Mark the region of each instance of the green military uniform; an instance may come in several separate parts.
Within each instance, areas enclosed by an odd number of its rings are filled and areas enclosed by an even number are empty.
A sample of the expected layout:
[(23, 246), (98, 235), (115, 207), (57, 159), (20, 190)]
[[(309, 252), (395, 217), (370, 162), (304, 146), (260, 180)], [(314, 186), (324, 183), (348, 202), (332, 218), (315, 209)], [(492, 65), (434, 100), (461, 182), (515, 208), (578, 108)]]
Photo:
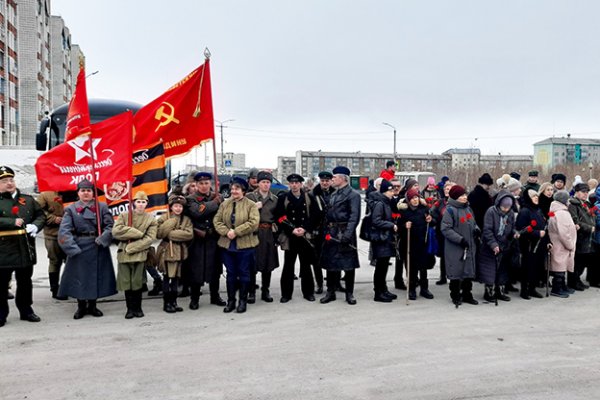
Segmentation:
[(61, 195), (57, 192), (53, 191), (46, 191), (41, 193), (37, 200), (45, 214), (44, 241), (48, 256), (49, 261), (48, 272), (50, 287), (53, 298), (57, 298), (59, 283), (59, 278), (62, 264), (66, 261), (66, 255), (59, 245), (57, 240), (60, 223), (64, 214), (63, 200)]
[(8, 293), (6, 289), (14, 270), (17, 283), (16, 299), (15, 300), (21, 319), (39, 323), (40, 319), (32, 310), (32, 283), (33, 267), (36, 262), (35, 236), (42, 228), (44, 224), (44, 214), (38, 203), (30, 196), (22, 193), (15, 187), (14, 178), (14, 171), (3, 165), (0, 169), (0, 252), (0, 320), (0, 327), (4, 325), (9, 312), (7, 297)]

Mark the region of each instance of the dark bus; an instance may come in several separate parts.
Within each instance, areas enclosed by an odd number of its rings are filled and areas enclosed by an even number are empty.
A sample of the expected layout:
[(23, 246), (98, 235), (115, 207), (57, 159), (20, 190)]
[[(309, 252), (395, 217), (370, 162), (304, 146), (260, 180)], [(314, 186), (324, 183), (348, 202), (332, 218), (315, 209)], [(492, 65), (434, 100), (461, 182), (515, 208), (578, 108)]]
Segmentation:
[[(54, 110), (45, 118), (41, 121), (39, 130), (36, 136), (36, 150), (41, 151), (48, 150), (64, 142), (67, 115), (69, 106), (69, 102), (58, 107)], [(129, 110), (135, 114), (142, 106), (133, 102), (117, 100), (97, 99), (89, 99), (89, 105), (90, 117), (91, 123), (96, 123)]]

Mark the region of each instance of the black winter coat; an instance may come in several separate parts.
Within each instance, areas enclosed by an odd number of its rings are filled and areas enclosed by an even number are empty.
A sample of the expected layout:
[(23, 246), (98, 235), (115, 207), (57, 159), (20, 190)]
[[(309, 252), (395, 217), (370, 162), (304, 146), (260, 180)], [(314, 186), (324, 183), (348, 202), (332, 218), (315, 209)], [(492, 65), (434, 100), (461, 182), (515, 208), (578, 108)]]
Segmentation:
[(321, 257), (321, 264), (324, 269), (329, 270), (336, 271), (356, 269), (360, 267), (357, 249), (357, 237), (356, 230), (360, 221), (361, 209), (361, 199), (359, 194), (348, 185), (335, 191), (331, 197), (327, 212), (325, 233), (331, 235), (332, 240), (324, 241)]
[(482, 186), (478, 184), (468, 195), (468, 203), (474, 214), (475, 220), (480, 230), (483, 230), (484, 218), (486, 211), (494, 204), (489, 192), (485, 190)]
[(376, 236), (383, 240), (371, 242), (372, 257), (374, 259), (389, 257), (395, 257), (395, 249), (394, 230), (395, 224), (392, 218), (392, 211), (390, 201), (391, 200), (382, 195), (379, 201), (372, 202), (372, 226)]
[(430, 264), (434, 256), (427, 254), (427, 244), (426, 240), (428, 225), (425, 218), (429, 213), (429, 208), (421, 202), (417, 207), (413, 209), (406, 203), (399, 203), (399, 210), (401, 214), (400, 232), (402, 239), (401, 243), (402, 253), (405, 260), (407, 259), (408, 241), (408, 231), (406, 228), (406, 222), (412, 222), (412, 226), (410, 230), (410, 268), (422, 269), (434, 267)]

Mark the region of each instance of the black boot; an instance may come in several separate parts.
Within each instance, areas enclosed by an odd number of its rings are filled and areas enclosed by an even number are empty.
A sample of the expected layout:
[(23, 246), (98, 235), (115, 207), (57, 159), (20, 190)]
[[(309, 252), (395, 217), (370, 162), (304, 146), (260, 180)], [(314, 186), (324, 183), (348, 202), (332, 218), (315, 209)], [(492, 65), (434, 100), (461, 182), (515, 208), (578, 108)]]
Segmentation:
[(250, 304), (254, 304), (256, 300), (256, 290), (257, 289), (253, 288), (249, 291), (248, 296), (247, 303)]
[(420, 296), (421, 296), (427, 299), (433, 299), (434, 295), (429, 291), (428, 286), (428, 279), (420, 279)]
[(199, 307), (200, 289), (200, 285), (198, 284), (194, 284), (191, 286), (190, 295), (190, 299), (189, 308), (192, 310), (197, 310)]
[(530, 286), (524, 281), (522, 281), (521, 284), (520, 297), (526, 300), (530, 300), (531, 298), (531, 296), (529, 294), (528, 286)]
[(245, 282), (240, 283), (240, 297), (237, 309), (237, 313), (245, 313), (247, 308), (249, 283)]
[(346, 299), (346, 301), (349, 305), (353, 305), (357, 304), (357, 302), (353, 295), (353, 293), (347, 291), (345, 295)]
[(164, 311), (168, 313), (175, 313), (176, 311), (174, 307), (173, 306), (172, 301), (173, 295), (169, 292), (165, 292), (163, 295), (163, 311)]
[(495, 290), (495, 294), (497, 299), (503, 301), (509, 301), (512, 299), (504, 293), (506, 293), (505, 287), (504, 289), (503, 285), (496, 285)]
[(460, 292), (460, 281), (458, 280), (450, 280), (449, 286), (450, 292), (450, 296), (453, 303), (456, 307), (460, 306), (462, 304)]
[(486, 300), (488, 302), (494, 302), (496, 301), (494, 293), (493, 285), (487, 285), (486, 283), (485, 287), (484, 296), (484, 300)]
[(125, 290), (126, 311), (125, 318), (126, 319), (131, 319), (135, 317), (133, 308), (134, 308), (132, 297), (132, 291), (130, 290)]
[(461, 283), (461, 293), (462, 291), (461, 298), (462, 302), (467, 304), (474, 305), (478, 305), (479, 303), (478, 301), (473, 298), (472, 291), (472, 281), (469, 279), (464, 279)]
[(177, 292), (173, 292), (171, 295), (171, 305), (175, 310), (177, 312), (182, 312), (183, 310), (183, 308), (178, 305), (177, 300), (178, 297)]
[(266, 302), (270, 303), (273, 302), (273, 299), (271, 295), (270, 294), (269, 289), (262, 289), (261, 299)]
[(132, 296), (134, 303), (134, 316), (137, 318), (145, 317), (142, 308), (142, 290), (137, 290), (132, 292), (133, 298)]
[(219, 280), (215, 280), (217, 281), (214, 281), (209, 284), (210, 296), (211, 300), (210, 303), (214, 305), (222, 306), (226, 306), (226, 302), (220, 297), (219, 290)]
[(78, 306), (73, 318), (77, 320), (83, 318), (87, 313), (87, 304), (86, 300), (77, 300)]
[(227, 281), (226, 286), (227, 286), (227, 290), (228, 298), (224, 311), (225, 313), (229, 313), (236, 309), (236, 282), (234, 281)]
[(53, 273), (49, 273), (49, 279), (50, 289), (52, 294), (52, 298), (59, 300), (66, 300), (69, 298), (66, 296), (58, 296), (59, 284), (59, 273), (57, 272), (51, 272)]
[(325, 296), (320, 299), (320, 303), (322, 304), (326, 304), (328, 303), (336, 300), (336, 295), (335, 291), (333, 291), (327, 290)]
[(155, 278), (153, 284), (153, 289), (148, 292), (148, 295), (151, 296), (157, 296), (161, 294), (163, 289), (163, 282), (161, 278)]
[(102, 317), (103, 315), (102, 311), (101, 311), (97, 308), (96, 301), (97, 300), (89, 300), (87, 301), (88, 307), (87, 313), (95, 317)]
[(555, 272), (553, 277), (551, 295), (561, 298), (568, 298), (569, 294), (566, 289), (564, 280), (565, 272)]
[(378, 291), (375, 291), (374, 300), (376, 302), (392, 303), (393, 299), (387, 296), (382, 292)]

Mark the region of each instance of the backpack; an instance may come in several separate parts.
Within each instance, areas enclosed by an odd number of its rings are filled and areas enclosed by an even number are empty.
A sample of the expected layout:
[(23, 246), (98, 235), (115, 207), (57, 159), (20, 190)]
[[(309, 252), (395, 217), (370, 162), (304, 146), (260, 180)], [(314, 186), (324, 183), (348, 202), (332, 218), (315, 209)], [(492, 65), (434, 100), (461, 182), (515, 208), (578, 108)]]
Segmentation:
[(362, 240), (370, 242), (373, 240), (373, 236), (372, 215), (368, 214), (363, 217), (360, 228), (359, 232), (359, 236)]

